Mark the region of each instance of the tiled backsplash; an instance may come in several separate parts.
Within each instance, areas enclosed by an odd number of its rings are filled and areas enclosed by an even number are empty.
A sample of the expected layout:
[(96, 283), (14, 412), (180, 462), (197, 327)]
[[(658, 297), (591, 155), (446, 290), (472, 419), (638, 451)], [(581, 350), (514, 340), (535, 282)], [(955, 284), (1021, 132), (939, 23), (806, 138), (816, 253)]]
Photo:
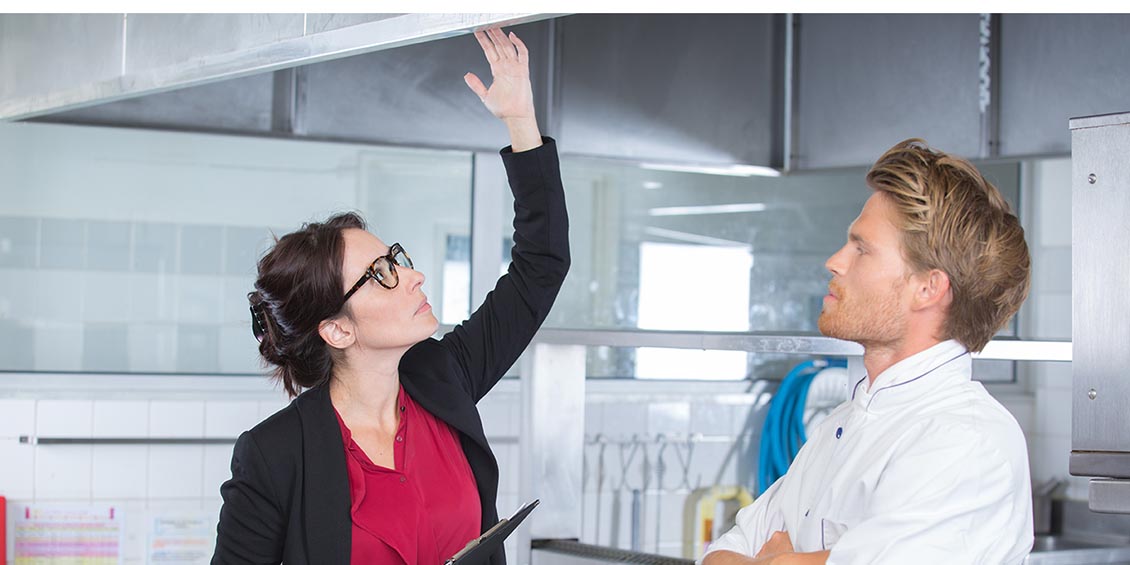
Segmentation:
[[(59, 437), (187, 437), (234, 438), (288, 402), (265, 378), (200, 378), (195, 390), (146, 393), (140, 390), (124, 398), (115, 382), (105, 392), (68, 392), (63, 385), (42, 390), (37, 397), (0, 398), (0, 485), (0, 494), (8, 497), (10, 514), (27, 504), (77, 504), (112, 503), (123, 509), (125, 522), (124, 563), (144, 563), (148, 522), (171, 513), (206, 513), (214, 520), (220, 504), (219, 485), (230, 476), (231, 445), (177, 446), (147, 445), (28, 445), (18, 443), (18, 436)], [(677, 556), (682, 552), (684, 503), (689, 488), (736, 484), (750, 486), (756, 470), (756, 439), (769, 395), (757, 383), (628, 382), (611, 380), (588, 380), (585, 422), (586, 444), (582, 541), (630, 548), (632, 489), (641, 490), (640, 549)], [(480, 405), (484, 427), (500, 464), (499, 510), (504, 513), (518, 508), (520, 395), (518, 380), (504, 380)], [(1034, 471), (1056, 465), (1060, 454), (1050, 449), (1070, 450), (1069, 440), (1046, 441), (1040, 431), (1058, 425), (1033, 417), (1031, 397), (1011, 391), (999, 397), (1024, 426), (1037, 426), (1028, 430)], [(660, 483), (660, 434), (673, 439), (697, 433), (707, 438), (690, 449), (670, 443), (662, 449), (663, 477)], [(610, 441), (603, 449), (603, 464), (598, 436)], [(637, 448), (627, 441), (634, 437), (645, 442)], [(97, 381), (99, 377), (85, 375), (72, 378)], [(190, 377), (180, 377), (182, 383), (194, 382)]]
[(272, 242), (271, 227), (181, 225), (160, 223), (135, 223), (72, 219), (0, 217), (0, 274), (0, 331), (8, 339), (0, 340), (0, 369), (11, 370), (114, 372), (250, 373), (258, 370), (253, 341), (247, 328), (246, 295), (252, 289), (255, 260)]

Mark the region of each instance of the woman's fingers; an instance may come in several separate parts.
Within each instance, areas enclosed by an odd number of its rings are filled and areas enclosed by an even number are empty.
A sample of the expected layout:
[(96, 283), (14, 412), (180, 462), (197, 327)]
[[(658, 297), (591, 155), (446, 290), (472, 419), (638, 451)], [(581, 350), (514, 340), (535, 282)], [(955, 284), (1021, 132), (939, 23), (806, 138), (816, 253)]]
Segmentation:
[(479, 78), (473, 73), (468, 72), (464, 77), (465, 82), (472, 91), (481, 99), (485, 98), (488, 92), (488, 90)]
[(513, 43), (507, 37), (505, 33), (499, 28), (491, 28), (489, 32), (495, 47), (501, 58), (508, 59), (517, 59), (517, 53)]
[(528, 55), (529, 53), (526, 45), (519, 39), (517, 35), (510, 31), (509, 37), (516, 47), (518, 60), (519, 62), (524, 64), (528, 63)]
[(474, 35), (482, 48), (488, 62), (493, 63), (499, 59), (499, 55), (492, 40), (482, 31), (475, 31)]

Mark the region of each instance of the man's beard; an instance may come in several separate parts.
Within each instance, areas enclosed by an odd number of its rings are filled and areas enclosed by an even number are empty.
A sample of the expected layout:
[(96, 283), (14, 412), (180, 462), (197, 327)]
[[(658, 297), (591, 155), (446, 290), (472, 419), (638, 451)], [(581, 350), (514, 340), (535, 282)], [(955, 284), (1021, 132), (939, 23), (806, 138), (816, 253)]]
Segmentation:
[(908, 281), (900, 278), (896, 280), (889, 291), (861, 298), (855, 295), (846, 295), (841, 287), (830, 285), (830, 291), (836, 298), (833, 303), (825, 306), (818, 319), (818, 330), (826, 336), (858, 343), (864, 346), (888, 344), (900, 340), (905, 333), (905, 314), (899, 306), (899, 297)]

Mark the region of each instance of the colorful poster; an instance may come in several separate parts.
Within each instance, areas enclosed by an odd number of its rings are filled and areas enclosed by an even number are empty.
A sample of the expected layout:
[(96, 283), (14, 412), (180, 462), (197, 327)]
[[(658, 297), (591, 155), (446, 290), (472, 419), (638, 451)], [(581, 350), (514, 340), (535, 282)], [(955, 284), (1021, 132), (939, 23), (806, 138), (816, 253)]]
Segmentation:
[(149, 536), (148, 565), (174, 565), (207, 565), (211, 557), (215, 535), (215, 515), (200, 514), (180, 516), (162, 516), (153, 518), (151, 530)]
[(14, 528), (15, 565), (118, 565), (120, 561), (120, 551), (122, 535), (122, 516), (111, 506), (69, 507), (30, 505), (15, 517)]

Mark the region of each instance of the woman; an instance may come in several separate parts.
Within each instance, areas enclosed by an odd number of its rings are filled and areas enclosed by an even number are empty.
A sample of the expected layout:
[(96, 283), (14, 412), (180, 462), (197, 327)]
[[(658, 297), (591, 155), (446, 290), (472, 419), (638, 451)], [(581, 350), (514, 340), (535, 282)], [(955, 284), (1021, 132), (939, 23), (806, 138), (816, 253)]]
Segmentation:
[[(547, 315), (569, 267), (567, 217), (554, 140), (541, 137), (535, 120), (526, 46), (514, 35), (494, 29), (475, 34), (489, 62), (494, 80), (489, 90), (472, 72), (463, 77), (470, 88), (509, 129), (512, 145), (501, 152), (515, 200), (515, 246), (508, 272), (472, 317), (438, 341), (430, 337), (439, 325), (421, 289), (423, 279), (399, 244), (388, 245), (367, 231), (357, 215), (343, 214), (284, 236), (260, 262), (256, 290), (250, 294), (253, 325), (264, 359), (275, 366), (275, 375), (296, 400), (240, 437), (233, 450), (232, 477), (221, 488), (223, 500), (213, 563), (272, 563), (332, 565), (383, 563), (438, 564), (497, 522), (498, 466), (488, 444), (475, 406), (519, 356)], [(490, 559), (491, 565), (506, 563), (501, 548)]]

